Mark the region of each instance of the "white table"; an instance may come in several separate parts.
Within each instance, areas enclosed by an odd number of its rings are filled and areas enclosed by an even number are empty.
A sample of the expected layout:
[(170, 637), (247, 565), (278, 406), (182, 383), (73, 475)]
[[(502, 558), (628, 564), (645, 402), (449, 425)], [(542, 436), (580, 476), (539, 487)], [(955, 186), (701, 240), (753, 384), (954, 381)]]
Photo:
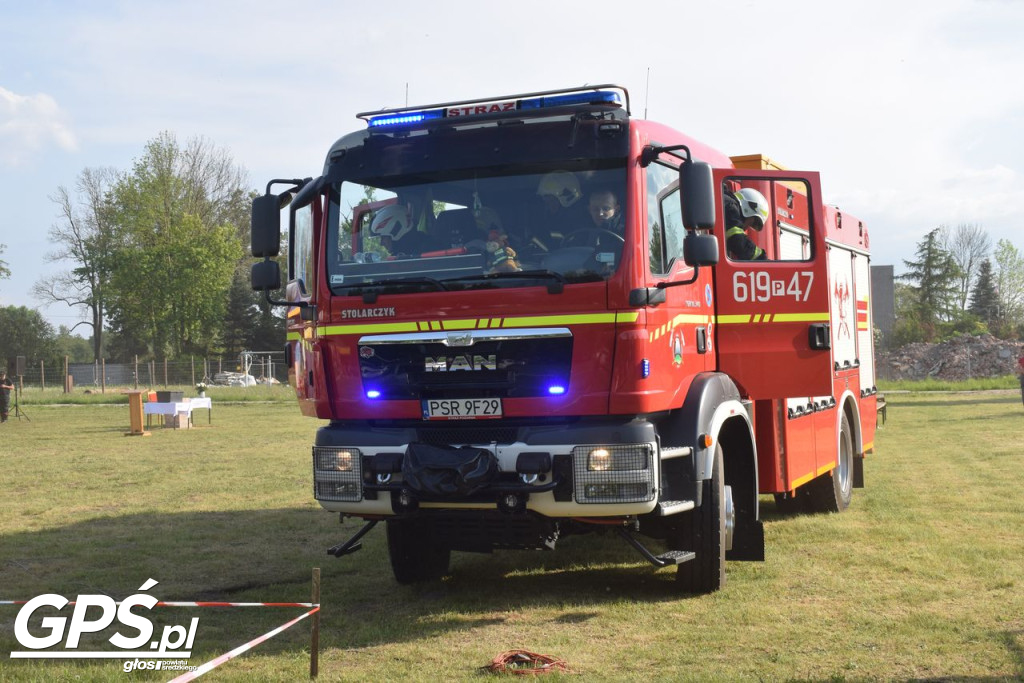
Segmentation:
[(171, 415), (186, 414), (189, 423), (192, 423), (192, 411), (196, 409), (208, 409), (208, 424), (212, 422), (212, 399), (208, 397), (197, 397), (179, 402), (148, 402), (144, 403), (144, 413), (147, 417), (147, 427), (149, 424), (151, 415)]

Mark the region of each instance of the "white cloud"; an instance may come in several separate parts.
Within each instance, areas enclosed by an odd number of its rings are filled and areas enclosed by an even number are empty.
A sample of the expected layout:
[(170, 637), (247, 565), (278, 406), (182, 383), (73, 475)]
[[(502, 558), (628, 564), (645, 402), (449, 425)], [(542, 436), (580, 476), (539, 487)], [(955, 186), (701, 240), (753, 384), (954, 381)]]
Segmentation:
[(77, 141), (72, 131), (65, 123), (66, 117), (53, 97), (46, 94), (20, 95), (0, 86), (0, 165), (19, 166), (35, 154), (52, 144), (66, 151), (77, 151)]

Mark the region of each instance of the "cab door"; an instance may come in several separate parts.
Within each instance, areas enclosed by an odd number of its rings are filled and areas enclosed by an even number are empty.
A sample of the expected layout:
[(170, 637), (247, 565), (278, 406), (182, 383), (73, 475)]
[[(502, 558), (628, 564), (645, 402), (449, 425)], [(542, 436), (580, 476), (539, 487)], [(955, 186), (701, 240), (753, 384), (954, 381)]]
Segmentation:
[[(832, 395), (833, 368), (829, 307), (827, 246), (824, 239), (823, 213), (818, 173), (718, 169), (713, 172), (719, 190), (716, 230), (722, 259), (715, 268), (717, 357), (719, 369), (731, 376), (752, 399), (769, 399), (802, 396)], [(728, 254), (722, 193), (750, 187), (759, 191), (769, 204), (769, 217), (762, 231), (747, 231), (755, 244), (765, 252), (765, 260), (743, 261)]]
[(314, 403), (316, 396), (315, 378), (317, 373), (315, 351), (317, 332), (315, 314), (316, 294), (318, 271), (316, 227), (322, 219), (322, 197), (317, 194), (311, 202), (298, 206), (291, 207), (289, 239), (289, 279), (286, 289), (286, 300), (306, 305), (289, 307), (287, 314), (287, 355), (290, 362), (289, 381), (295, 389), (301, 410), (304, 414), (315, 415)]

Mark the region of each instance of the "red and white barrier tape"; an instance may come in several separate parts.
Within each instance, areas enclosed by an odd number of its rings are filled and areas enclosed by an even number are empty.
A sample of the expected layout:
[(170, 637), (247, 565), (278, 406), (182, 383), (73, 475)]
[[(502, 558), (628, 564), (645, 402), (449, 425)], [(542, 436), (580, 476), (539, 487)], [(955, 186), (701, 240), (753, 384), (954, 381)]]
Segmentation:
[[(222, 602), (187, 602), (159, 601), (156, 606), (183, 607), (318, 607), (317, 603), (295, 602), (254, 602), (244, 603)], [(23, 605), (29, 602), (24, 600), (0, 600), (0, 605)], [(75, 605), (77, 601), (69, 601), (67, 605)], [(119, 606), (122, 601), (118, 601), (114, 603)]]
[(236, 657), (289, 628), (300, 621), (319, 611), (320, 607), (316, 606), (309, 611), (279, 627), (224, 654), (190, 672), (173, 679), (170, 683), (184, 683), (195, 679), (222, 664)]

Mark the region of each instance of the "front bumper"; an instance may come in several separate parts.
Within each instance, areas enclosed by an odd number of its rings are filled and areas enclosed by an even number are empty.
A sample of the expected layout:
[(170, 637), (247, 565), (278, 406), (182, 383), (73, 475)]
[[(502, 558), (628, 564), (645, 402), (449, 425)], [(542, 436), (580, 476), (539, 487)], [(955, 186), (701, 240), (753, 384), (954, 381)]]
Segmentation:
[[(409, 515), (419, 508), (447, 510), (500, 510), (511, 514), (528, 511), (554, 518), (641, 515), (652, 511), (657, 503), (660, 478), (658, 442), (654, 425), (644, 419), (606, 418), (524, 424), (502, 421), (436, 425), (387, 423), (381, 424), (335, 422), (319, 430), (313, 450), (314, 495), (326, 510), (361, 516)], [(424, 466), (418, 448), (438, 449), (439, 457), (425, 465), (430, 471), (412, 469)], [(452, 470), (473, 470), (478, 476), (467, 481)], [(485, 460), (487, 474), (480, 475)]]

